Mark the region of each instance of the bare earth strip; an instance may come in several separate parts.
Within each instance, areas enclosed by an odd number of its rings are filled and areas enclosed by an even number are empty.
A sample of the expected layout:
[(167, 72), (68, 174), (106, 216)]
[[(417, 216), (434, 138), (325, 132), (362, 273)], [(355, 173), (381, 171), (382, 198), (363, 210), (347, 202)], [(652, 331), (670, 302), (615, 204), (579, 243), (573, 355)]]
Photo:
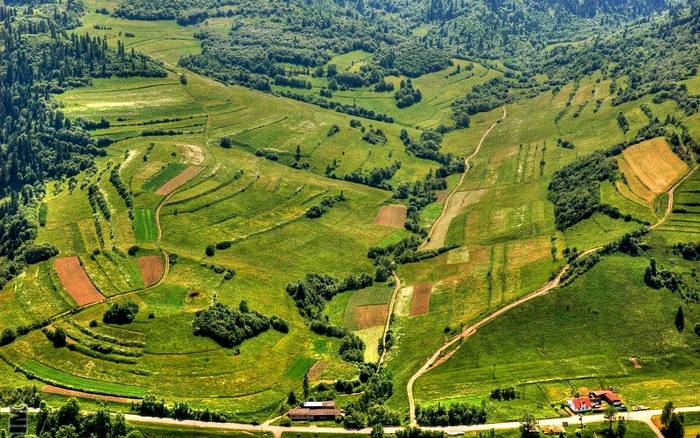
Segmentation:
[(374, 220), (375, 224), (388, 226), (396, 228), (404, 228), (404, 224), (407, 216), (407, 208), (403, 205), (398, 204), (396, 205), (388, 205), (382, 206)]
[(414, 287), (413, 295), (411, 304), (410, 315), (415, 316), (423, 315), (429, 313), (430, 301), (430, 297), (432, 289), (432, 283), (421, 283)]
[[(443, 246), (450, 224), (454, 217), (460, 213), (461, 209), (461, 205), (464, 199), (454, 199), (458, 194), (457, 190), (463, 183), (466, 175), (471, 168), (471, 161), (479, 152), (485, 140), (493, 129), (502, 121), (507, 117), (507, 111), (504, 105), (502, 116), (499, 120), (494, 123), (485, 131), (473, 153), (465, 159), (465, 170), (462, 174), (459, 181), (445, 199), (445, 206), (441, 214), (433, 225), (426, 240), (419, 249), (424, 250), (431, 250), (438, 249)], [(458, 205), (452, 206), (453, 201)]]
[(68, 293), (80, 307), (105, 300), (105, 296), (99, 292), (88, 276), (80, 262), (79, 258), (75, 256), (65, 257), (55, 259), (54, 266), (62, 284)]
[(158, 189), (156, 193), (163, 196), (170, 194), (192, 179), (196, 176), (201, 172), (203, 168), (198, 166), (190, 165), (181, 173), (167, 182), (162, 186)]
[(155, 284), (163, 277), (164, 271), (163, 263), (160, 255), (153, 255), (151, 256), (147, 256), (139, 257), (137, 260), (138, 265), (141, 272), (145, 287), (149, 287)]
[(60, 395), (72, 397), (84, 398), (97, 400), (108, 401), (118, 403), (130, 404), (139, 400), (124, 397), (100, 395), (62, 388), (51, 385), (44, 385), (41, 390), (44, 393)]
[(373, 304), (371, 305), (363, 305), (355, 307), (355, 322), (359, 330), (383, 325), (387, 317), (389, 310), (389, 304)]

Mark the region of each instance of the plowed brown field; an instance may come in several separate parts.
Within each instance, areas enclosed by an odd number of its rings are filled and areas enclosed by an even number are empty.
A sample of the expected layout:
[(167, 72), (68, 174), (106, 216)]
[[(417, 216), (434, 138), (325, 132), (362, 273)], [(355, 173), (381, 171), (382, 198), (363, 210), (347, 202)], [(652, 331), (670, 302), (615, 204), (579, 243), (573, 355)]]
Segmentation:
[(97, 289), (88, 276), (80, 262), (79, 258), (75, 256), (65, 257), (55, 259), (54, 264), (56, 270), (62, 284), (68, 293), (79, 306), (83, 306), (97, 302), (103, 301), (105, 298)]
[(355, 322), (359, 330), (384, 325), (388, 314), (388, 304), (374, 304), (372, 305), (367, 305), (357, 306), (355, 309)]
[(411, 304), (410, 315), (415, 316), (427, 314), (429, 311), (430, 297), (432, 289), (432, 283), (420, 283), (414, 287), (414, 289)]
[(202, 167), (190, 165), (181, 173), (168, 181), (162, 186), (158, 189), (156, 193), (163, 196), (167, 195), (173, 192), (192, 179), (196, 176), (202, 171)]
[(407, 208), (403, 205), (384, 205), (379, 211), (374, 220), (375, 224), (383, 225), (403, 229), (407, 214)]
[(150, 256), (139, 257), (137, 260), (138, 265), (141, 272), (145, 287), (149, 287), (157, 283), (162, 278), (164, 271), (163, 263), (161, 257), (157, 255)]

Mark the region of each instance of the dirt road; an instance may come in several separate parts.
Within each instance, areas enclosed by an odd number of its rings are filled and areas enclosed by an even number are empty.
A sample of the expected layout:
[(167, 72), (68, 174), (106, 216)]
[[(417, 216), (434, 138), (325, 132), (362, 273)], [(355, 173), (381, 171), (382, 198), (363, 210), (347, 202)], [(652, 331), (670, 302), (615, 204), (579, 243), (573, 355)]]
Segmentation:
[[(510, 310), (523, 304), (533, 299), (547, 294), (561, 284), (561, 279), (571, 266), (567, 264), (560, 271), (556, 277), (535, 291), (524, 296), (519, 299), (496, 310), (477, 322), (470, 326), (465, 328), (462, 332), (441, 346), (408, 381), (407, 388), (407, 394), (409, 402), (409, 407), (410, 421), (412, 425), (416, 425), (415, 416), (415, 401), (413, 393), (413, 387), (417, 379), (435, 367), (445, 362), (458, 350), (461, 345), (451, 350), (450, 349), (455, 343), (465, 340), (473, 335), (482, 327)], [(670, 189), (667, 193), (669, 197), (669, 201), (665, 215), (656, 223), (650, 226), (652, 230), (661, 226), (668, 218), (673, 210), (674, 194), (675, 189), (694, 173), (699, 166), (696, 166)], [(576, 258), (582, 258), (601, 249), (601, 247), (597, 247), (586, 250)]]
[(395, 286), (390, 300), (388, 313), (383, 333), (382, 342), (382, 353), (379, 359), (378, 364), (380, 366), (382, 365), (385, 359), (387, 352), (387, 337), (395, 305), (396, 298), (401, 287), (401, 282), (398, 276), (394, 270), (392, 276), (395, 283)]
[(430, 250), (437, 249), (444, 246), (444, 241), (452, 219), (459, 213), (460, 208), (450, 208), (455, 194), (457, 190), (463, 183), (466, 175), (471, 168), (471, 161), (479, 152), (484, 142), (493, 129), (502, 121), (507, 117), (507, 111), (504, 104), (501, 118), (492, 124), (483, 134), (475, 150), (472, 154), (465, 158), (465, 170), (462, 174), (458, 182), (450, 192), (445, 200), (443, 209), (440, 215), (431, 228), (426, 241), (421, 245), (420, 250)]

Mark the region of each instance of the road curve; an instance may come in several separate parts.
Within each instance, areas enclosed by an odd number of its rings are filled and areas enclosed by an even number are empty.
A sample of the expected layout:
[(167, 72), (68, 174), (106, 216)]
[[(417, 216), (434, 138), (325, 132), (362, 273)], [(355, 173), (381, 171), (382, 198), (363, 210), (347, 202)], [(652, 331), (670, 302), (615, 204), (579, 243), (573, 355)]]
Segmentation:
[(655, 224), (649, 227), (651, 230), (655, 229), (659, 227), (669, 218), (671, 214), (673, 209), (674, 199), (674, 193), (676, 188), (677, 188), (689, 178), (700, 166), (696, 165), (682, 178), (667, 191), (668, 197), (669, 197), (668, 201), (667, 208), (663, 217)]
[[(485, 140), (494, 128), (507, 117), (507, 110), (504, 104), (501, 118), (492, 124), (483, 134), (475, 150), (472, 154), (465, 158), (465, 170), (461, 175), (458, 183), (453, 188), (445, 199), (444, 206), (440, 215), (436, 221), (433, 224), (426, 239), (419, 249), (423, 250), (430, 249), (437, 249), (434, 242), (431, 246), (436, 228), (442, 228), (449, 227), (449, 223), (443, 225), (443, 221), (447, 220), (446, 216), (449, 209), (449, 205), (453, 197), (457, 190), (463, 183), (466, 175), (471, 168), (471, 161), (479, 152)], [(439, 242), (438, 247), (442, 245), (443, 242)]]
[[(463, 340), (475, 334), (477, 330), (510, 310), (523, 304), (533, 299), (547, 294), (554, 289), (560, 286), (563, 275), (569, 270), (571, 264), (566, 264), (559, 272), (556, 277), (545, 284), (535, 291), (524, 296), (519, 299), (500, 308), (465, 329), (459, 334), (442, 345), (409, 380), (406, 389), (409, 402), (410, 425), (416, 425), (415, 412), (415, 400), (413, 394), (413, 387), (417, 379), (435, 367), (445, 362), (457, 351), (459, 347), (447, 352), (456, 342)], [(696, 166), (667, 191), (669, 198), (667, 209), (663, 217), (649, 228), (653, 230), (663, 225), (670, 216), (673, 208), (675, 189), (688, 179), (700, 166)], [(575, 258), (580, 259), (601, 249), (600, 245), (582, 252)]]

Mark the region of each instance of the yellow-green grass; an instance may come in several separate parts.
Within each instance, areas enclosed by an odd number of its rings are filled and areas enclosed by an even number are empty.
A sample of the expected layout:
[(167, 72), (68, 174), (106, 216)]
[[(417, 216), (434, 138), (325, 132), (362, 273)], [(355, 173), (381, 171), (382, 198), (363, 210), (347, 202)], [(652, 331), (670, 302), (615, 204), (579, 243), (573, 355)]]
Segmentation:
[[(398, 124), (411, 127), (431, 128), (443, 124), (448, 125), (453, 124), (451, 117), (451, 106), (454, 101), (468, 92), (474, 85), (485, 82), (501, 74), (497, 71), (489, 69), (480, 64), (455, 59), (452, 66), (437, 72), (431, 73), (412, 79), (414, 86), (422, 91), (422, 101), (407, 108), (397, 108), (393, 92), (378, 93), (367, 87), (358, 89), (334, 92), (331, 100), (346, 104), (356, 104), (377, 112), (392, 115)], [(303, 94), (318, 94), (320, 87), (328, 87), (328, 80), (324, 78), (313, 78), (309, 76), (301, 76), (314, 84), (312, 90), (301, 90), (275, 86), (274, 89), (285, 90)], [(398, 91), (400, 82), (409, 78), (403, 77), (390, 76), (385, 79), (393, 84)], [(450, 74), (458, 65), (462, 68), (460, 74)], [(474, 65), (473, 70), (467, 70), (466, 65)]]
[(159, 171), (155, 175), (151, 176), (148, 180), (144, 182), (142, 189), (148, 191), (154, 191), (162, 187), (165, 183), (179, 174), (186, 168), (186, 165), (179, 163), (172, 163)]
[(154, 210), (150, 208), (145, 208), (143, 209), (136, 209), (134, 212), (134, 228), (136, 240), (142, 242), (151, 242), (156, 240), (158, 233)]
[[(595, 388), (613, 386), (620, 392), (628, 405), (643, 404), (659, 408), (666, 400), (673, 399), (680, 405), (694, 405), (698, 403), (700, 376), (697, 357), (693, 353), (700, 341), (690, 330), (679, 334), (673, 324), (673, 315), (681, 301), (668, 291), (656, 291), (643, 285), (643, 272), (649, 259), (614, 256), (606, 258), (572, 285), (525, 304), (486, 326), (466, 341), (460, 350), (448, 361), (419, 379), (416, 386), (416, 396), (419, 403), (451, 402), (463, 399), (478, 403), (485, 400), (492, 420), (517, 419), (525, 409), (542, 416), (554, 416), (558, 413), (549, 404), (557, 405), (580, 387)], [(515, 386), (526, 396), (511, 402), (493, 402), (487, 397), (493, 388)], [(633, 356), (639, 358), (643, 368), (635, 369), (628, 359)], [(690, 272), (690, 264), (683, 264), (683, 271)], [(696, 309), (692, 306), (687, 306), (688, 312)]]
[(639, 143), (624, 150), (618, 161), (621, 169), (632, 192), (650, 204), (655, 197), (669, 189), (688, 172), (689, 166), (672, 151), (665, 138), (656, 138)]
[(33, 360), (31, 360), (21, 365), (25, 370), (33, 374), (38, 378), (50, 382), (54, 382), (60, 386), (90, 392), (118, 395), (129, 397), (143, 397), (145, 393), (144, 389), (136, 386), (120, 384), (116, 384), (74, 376)]
[(696, 171), (674, 191), (674, 207), (672, 213), (663, 225), (656, 230), (657, 233), (667, 239), (668, 243), (690, 242), (700, 240), (700, 208), (696, 205), (700, 204), (700, 174)]
[[(562, 252), (565, 247), (585, 249), (604, 244), (642, 225), (597, 215), (562, 233), (557, 231), (553, 222), (553, 207), (547, 199), (547, 186), (553, 173), (579, 156), (598, 149), (605, 149), (626, 138), (613, 120), (619, 111), (636, 113), (640, 104), (649, 100), (633, 102), (613, 108), (606, 97), (597, 113), (587, 106), (576, 118), (581, 125), (574, 130), (572, 115), (566, 115), (557, 126), (553, 123), (559, 111), (564, 109), (571, 86), (556, 94), (547, 93), (508, 106), (508, 117), (493, 130), (472, 162), (472, 167), (459, 190), (482, 191), (478, 202), (471, 203), (453, 220), (448, 233), (447, 244), (462, 244), (466, 246), (441, 257), (399, 268), (404, 285), (427, 281), (437, 283), (431, 298), (431, 310), (427, 316), (398, 318), (395, 329), (399, 341), (389, 356), (389, 366), (395, 371), (395, 388), (404, 388), (409, 377), (444, 340), (443, 327), (448, 326), (455, 329), (545, 283), (563, 265)], [(465, 150), (472, 151), (485, 130), (500, 113), (499, 109), (482, 118), (474, 117), (479, 123), (460, 133), (467, 141), (454, 141), (454, 151)], [(619, 195), (603, 187), (603, 199), (644, 220), (651, 219), (650, 215), (628, 203)], [(405, 391), (397, 390), (387, 404), (393, 408), (404, 409), (406, 405)], [(573, 140), (577, 149), (567, 150), (556, 147), (556, 139), (562, 137)], [(656, 115), (664, 115), (669, 107), (650, 104)], [(631, 115), (627, 118), (638, 128), (643, 125)], [(590, 92), (594, 79), (581, 82)], [(606, 93), (602, 88), (595, 93)], [(556, 258), (551, 257), (554, 247)]]
[(187, 438), (191, 437), (198, 438), (226, 437), (241, 438), (271, 438), (273, 433), (255, 432), (248, 432), (211, 428), (197, 428), (178, 425), (171, 426), (169, 425), (156, 425), (131, 422), (130, 424), (143, 435), (144, 438)]
[(54, 271), (51, 262), (45, 262), (36, 265), (30, 266), (10, 283), (0, 295), (0, 305), (3, 310), (0, 314), (0, 330), (9, 327), (14, 329), (20, 325), (27, 325), (64, 312), (76, 305), (65, 292), (62, 287), (60, 281)]

